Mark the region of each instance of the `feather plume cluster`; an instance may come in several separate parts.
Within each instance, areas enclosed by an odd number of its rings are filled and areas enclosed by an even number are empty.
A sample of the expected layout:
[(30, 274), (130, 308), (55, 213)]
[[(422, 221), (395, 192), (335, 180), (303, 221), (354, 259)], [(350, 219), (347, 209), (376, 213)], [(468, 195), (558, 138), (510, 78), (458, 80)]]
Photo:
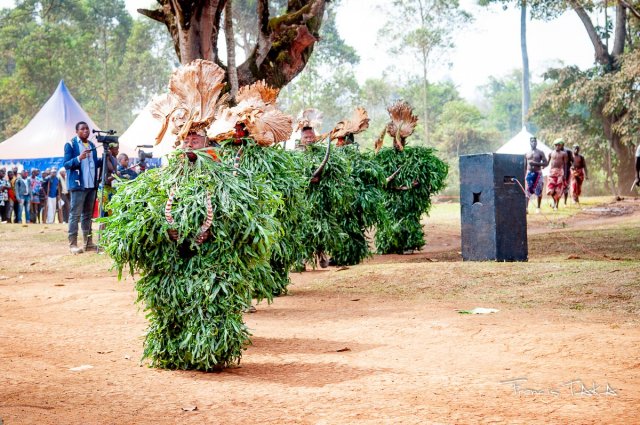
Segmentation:
[(304, 128), (309, 127), (315, 130), (319, 130), (322, 124), (323, 114), (318, 110), (314, 108), (308, 108), (301, 112), (297, 119), (298, 123), (297, 126), (296, 131), (300, 131)]
[(348, 134), (357, 134), (365, 130), (369, 127), (369, 119), (367, 111), (361, 107), (357, 107), (349, 120), (347, 119), (338, 122), (334, 128), (330, 133), (330, 140), (345, 138)]
[(251, 85), (242, 87), (238, 92), (236, 99), (238, 103), (235, 107), (222, 109), (216, 116), (216, 120), (209, 130), (210, 138), (219, 141), (234, 137), (236, 124), (243, 124), (250, 136), (261, 146), (269, 146), (282, 141), (288, 140), (292, 132), (292, 117), (279, 110), (275, 103), (279, 90), (271, 87), (261, 80)]
[(162, 129), (156, 138), (156, 145), (160, 142), (169, 128), (177, 137), (177, 144), (191, 132), (204, 132), (214, 119), (217, 111), (226, 101), (226, 97), (220, 95), (224, 86), (225, 71), (214, 63), (206, 60), (198, 59), (176, 70), (171, 77), (169, 84), (169, 92), (154, 99), (150, 106), (152, 115), (163, 123)]
[(386, 128), (387, 133), (393, 138), (395, 147), (400, 150), (403, 150), (406, 140), (413, 132), (417, 124), (418, 118), (417, 116), (413, 114), (413, 108), (406, 102), (402, 101), (398, 101), (387, 108), (391, 119)]

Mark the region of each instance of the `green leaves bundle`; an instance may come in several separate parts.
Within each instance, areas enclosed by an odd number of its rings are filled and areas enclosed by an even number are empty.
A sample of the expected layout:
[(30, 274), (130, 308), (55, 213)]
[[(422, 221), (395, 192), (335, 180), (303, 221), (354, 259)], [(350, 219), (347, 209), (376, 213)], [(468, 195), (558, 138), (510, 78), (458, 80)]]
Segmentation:
[[(351, 213), (357, 197), (356, 188), (352, 181), (352, 172), (350, 160), (341, 150), (334, 147), (318, 183), (308, 183), (306, 197), (310, 210), (310, 219), (305, 230), (305, 242), (307, 246), (307, 259), (315, 265), (315, 256), (330, 249), (342, 246), (349, 237), (345, 225), (351, 225), (354, 221), (346, 219)], [(305, 152), (295, 152), (299, 157), (299, 161), (305, 165), (305, 175), (309, 178), (323, 161), (327, 145), (318, 143), (308, 146)]]
[[(245, 139), (245, 144), (242, 149), (239, 168), (247, 171), (254, 175), (260, 175), (282, 199), (274, 217), (281, 225), (282, 230), (272, 247), (270, 262), (272, 276), (256, 287), (255, 298), (269, 298), (286, 293), (287, 287), (290, 282), (289, 273), (291, 269), (305, 258), (306, 246), (303, 229), (309, 226), (307, 222), (310, 218), (308, 205), (305, 194), (309, 179), (304, 174), (304, 164), (291, 152), (285, 150), (279, 146), (267, 147), (258, 146), (252, 139)], [(227, 142), (222, 145), (221, 154), (224, 161), (232, 164), (239, 147)]]
[(401, 152), (391, 148), (384, 148), (374, 157), (389, 177), (400, 168), (397, 175), (387, 186), (385, 193), (385, 205), (389, 217), (389, 221), (381, 223), (376, 232), (375, 241), (378, 252), (385, 254), (393, 253), (400, 254), (407, 250), (415, 250), (424, 247), (424, 235), (420, 221), (422, 214), (428, 212), (431, 206), (431, 196), (443, 189), (448, 171), (448, 165), (436, 156), (433, 149), (420, 146), (416, 147), (406, 146)]
[(339, 226), (347, 237), (329, 245), (328, 249), (333, 259), (337, 265), (356, 265), (372, 254), (369, 246), (370, 242), (366, 235), (367, 230), (385, 222), (387, 214), (384, 205), (384, 195), (383, 190), (386, 176), (383, 169), (375, 161), (371, 154), (360, 152), (356, 145), (348, 145), (335, 150), (341, 155), (345, 156), (350, 164), (351, 174), (344, 184), (352, 185), (355, 192), (355, 198), (352, 207), (343, 214), (337, 217)]
[[(101, 239), (106, 252), (112, 257), (121, 276), (126, 267), (131, 274), (139, 271), (140, 277), (136, 284), (139, 302), (143, 303), (150, 325), (144, 344), (144, 358), (150, 359), (152, 366), (167, 368), (211, 370), (226, 366), (239, 360), (243, 349), (249, 342), (249, 333), (242, 320), (242, 311), (249, 306), (255, 288), (271, 275), (269, 264), (272, 244), (282, 230), (273, 216), (281, 206), (281, 199), (263, 179), (240, 170), (235, 177), (232, 166), (212, 160), (207, 153), (198, 152), (193, 164), (179, 151), (166, 168), (149, 170), (133, 181), (122, 183), (108, 206), (114, 214), (103, 219), (105, 226)], [(199, 246), (195, 241), (207, 219), (209, 198), (212, 218), (209, 238)], [(165, 206), (171, 192), (174, 196), (171, 214), (175, 223), (171, 226), (165, 216)], [(168, 229), (177, 230), (179, 237), (177, 241), (170, 240)]]

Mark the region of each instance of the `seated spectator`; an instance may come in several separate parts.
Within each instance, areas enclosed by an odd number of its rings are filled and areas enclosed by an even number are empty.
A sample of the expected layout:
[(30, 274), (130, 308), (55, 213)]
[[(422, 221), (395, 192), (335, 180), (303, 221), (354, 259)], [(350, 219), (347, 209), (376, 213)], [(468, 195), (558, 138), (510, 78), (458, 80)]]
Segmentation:
[(118, 176), (123, 179), (131, 180), (135, 179), (138, 175), (133, 169), (129, 168), (129, 158), (126, 153), (119, 154), (117, 159), (119, 164), (117, 170)]

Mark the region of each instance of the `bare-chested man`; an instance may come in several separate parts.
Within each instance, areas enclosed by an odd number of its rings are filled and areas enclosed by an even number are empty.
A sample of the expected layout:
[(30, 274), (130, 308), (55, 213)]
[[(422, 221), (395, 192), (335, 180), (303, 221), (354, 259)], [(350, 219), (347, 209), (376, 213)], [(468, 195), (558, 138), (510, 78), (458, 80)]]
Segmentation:
[(537, 204), (536, 213), (540, 213), (541, 201), (542, 201), (543, 181), (542, 168), (546, 167), (548, 163), (547, 159), (542, 151), (537, 148), (537, 141), (536, 137), (530, 137), (530, 143), (531, 149), (525, 156), (527, 163), (526, 185), (528, 194), (527, 199), (527, 206), (531, 196), (535, 194), (537, 198)]
[(566, 166), (564, 177), (565, 177), (564, 195), (564, 204), (566, 207), (569, 193), (570, 186), (572, 185), (572, 177), (571, 168), (573, 164), (574, 158), (573, 153), (570, 149), (566, 148), (563, 140), (562, 143), (562, 150), (568, 154), (568, 160)]
[(572, 195), (574, 203), (579, 206), (579, 196), (581, 195), (582, 185), (584, 180), (588, 180), (588, 173), (586, 161), (584, 157), (580, 153), (580, 149), (579, 145), (574, 145), (573, 150), (573, 163), (571, 167), (572, 180), (571, 184), (572, 188)]
[(550, 167), (550, 171), (548, 176), (547, 189), (547, 194), (553, 198), (552, 209), (558, 209), (560, 199), (564, 193), (566, 181), (565, 177), (566, 173), (566, 168), (568, 160), (568, 156), (567, 152), (563, 150), (563, 139), (555, 139), (554, 144), (555, 150), (550, 153), (548, 158)]

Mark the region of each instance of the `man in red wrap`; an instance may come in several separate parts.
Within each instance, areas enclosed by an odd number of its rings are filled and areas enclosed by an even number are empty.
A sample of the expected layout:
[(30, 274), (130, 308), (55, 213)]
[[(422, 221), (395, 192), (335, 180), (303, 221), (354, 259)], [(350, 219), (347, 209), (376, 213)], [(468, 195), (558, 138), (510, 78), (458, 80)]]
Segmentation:
[(582, 187), (584, 180), (588, 180), (588, 173), (586, 161), (584, 157), (579, 153), (580, 149), (579, 145), (574, 145), (573, 157), (574, 157), (573, 163), (571, 167), (572, 181), (571, 187), (573, 200), (575, 204), (579, 206), (579, 196), (581, 195)]
[(554, 144), (555, 150), (550, 153), (548, 160), (550, 167), (550, 171), (547, 180), (547, 194), (553, 198), (552, 208), (557, 210), (559, 205), (559, 201), (563, 194), (567, 179), (566, 178), (566, 173), (567, 169), (566, 165), (568, 162), (568, 156), (567, 152), (563, 150), (563, 143), (562, 139), (555, 139)]

